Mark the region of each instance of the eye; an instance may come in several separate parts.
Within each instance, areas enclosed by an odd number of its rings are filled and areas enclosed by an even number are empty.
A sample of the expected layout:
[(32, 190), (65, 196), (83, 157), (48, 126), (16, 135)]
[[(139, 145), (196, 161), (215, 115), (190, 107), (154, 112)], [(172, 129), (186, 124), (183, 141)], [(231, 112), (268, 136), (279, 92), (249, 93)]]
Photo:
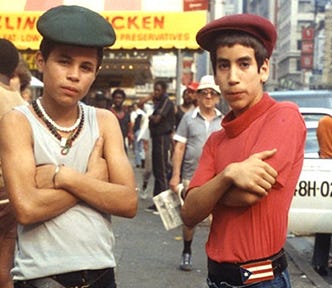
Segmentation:
[(251, 65), (250, 64), (248, 61), (244, 61), (240, 63), (240, 67), (243, 68), (247, 68)]
[(218, 68), (221, 70), (227, 70), (229, 67), (229, 63), (225, 62), (221, 62), (218, 64)]
[(86, 72), (89, 72), (94, 71), (94, 67), (92, 67), (92, 66), (87, 64), (83, 64), (82, 66), (81, 64), (81, 69)]

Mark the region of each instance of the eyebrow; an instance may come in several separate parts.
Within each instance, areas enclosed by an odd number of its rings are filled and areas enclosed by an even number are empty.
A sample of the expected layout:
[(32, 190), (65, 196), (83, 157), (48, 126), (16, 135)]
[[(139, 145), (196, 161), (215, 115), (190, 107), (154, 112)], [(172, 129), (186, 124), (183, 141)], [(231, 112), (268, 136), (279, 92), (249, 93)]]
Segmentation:
[[(237, 62), (241, 61), (239, 62), (244, 61), (251, 61), (253, 58), (249, 56), (242, 56), (244, 57), (237, 58), (236, 60)], [(220, 57), (221, 58), (217, 58), (217, 62), (230, 62), (230, 60), (229, 59)]]
[[(60, 53), (59, 52), (58, 57), (63, 58), (68, 60), (72, 60), (75, 58), (65, 53)], [(89, 61), (84, 61), (80, 64), (95, 66), (95, 64), (93, 62)]]

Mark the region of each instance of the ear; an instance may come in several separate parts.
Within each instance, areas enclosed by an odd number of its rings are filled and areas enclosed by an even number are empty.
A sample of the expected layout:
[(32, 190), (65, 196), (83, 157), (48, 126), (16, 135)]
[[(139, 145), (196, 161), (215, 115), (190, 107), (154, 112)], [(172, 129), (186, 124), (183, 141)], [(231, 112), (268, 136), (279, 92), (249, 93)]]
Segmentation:
[(214, 74), (214, 78), (215, 84), (219, 86), (220, 89), (219, 78), (215, 75), (217, 74)]
[(263, 64), (260, 68), (260, 71), (259, 72), (261, 76), (261, 82), (264, 83), (268, 80), (269, 76), (269, 59), (265, 59)]
[(37, 51), (36, 55), (35, 56), (35, 60), (38, 70), (38, 71), (42, 73), (44, 68), (45, 62), (45, 61), (40, 51)]
[(96, 76), (98, 76), (99, 73), (102, 69), (102, 65), (100, 65), (97, 69), (95, 75)]

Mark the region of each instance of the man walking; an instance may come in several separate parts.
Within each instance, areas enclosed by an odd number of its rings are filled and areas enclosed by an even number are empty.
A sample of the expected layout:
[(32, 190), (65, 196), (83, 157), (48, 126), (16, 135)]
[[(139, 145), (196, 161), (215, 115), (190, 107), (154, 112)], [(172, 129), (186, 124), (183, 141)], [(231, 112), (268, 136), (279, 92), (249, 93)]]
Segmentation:
[[(178, 192), (178, 185), (183, 182), (184, 192), (187, 189), (191, 178), (196, 168), (205, 142), (212, 132), (221, 129), (221, 112), (215, 108), (220, 96), (220, 89), (215, 83), (212, 75), (207, 75), (202, 77), (196, 92), (197, 107), (190, 111), (186, 112), (180, 121), (179, 125), (173, 138), (175, 145), (172, 160), (172, 177), (169, 183), (171, 188), (174, 192)], [(192, 259), (191, 246), (194, 234), (194, 228), (183, 225), (183, 249), (181, 258), (180, 269), (186, 271), (192, 271)]]

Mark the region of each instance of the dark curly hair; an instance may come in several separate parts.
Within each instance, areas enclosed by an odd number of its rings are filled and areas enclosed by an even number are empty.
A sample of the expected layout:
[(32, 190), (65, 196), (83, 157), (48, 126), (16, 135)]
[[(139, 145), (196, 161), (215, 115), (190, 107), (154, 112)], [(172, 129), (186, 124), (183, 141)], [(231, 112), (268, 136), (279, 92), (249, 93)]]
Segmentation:
[(19, 61), (19, 55), (18, 51), (14, 45), (13, 43), (6, 39), (2, 38), (0, 38), (0, 73), (5, 75), (10, 78), (12, 77), (17, 66)]

